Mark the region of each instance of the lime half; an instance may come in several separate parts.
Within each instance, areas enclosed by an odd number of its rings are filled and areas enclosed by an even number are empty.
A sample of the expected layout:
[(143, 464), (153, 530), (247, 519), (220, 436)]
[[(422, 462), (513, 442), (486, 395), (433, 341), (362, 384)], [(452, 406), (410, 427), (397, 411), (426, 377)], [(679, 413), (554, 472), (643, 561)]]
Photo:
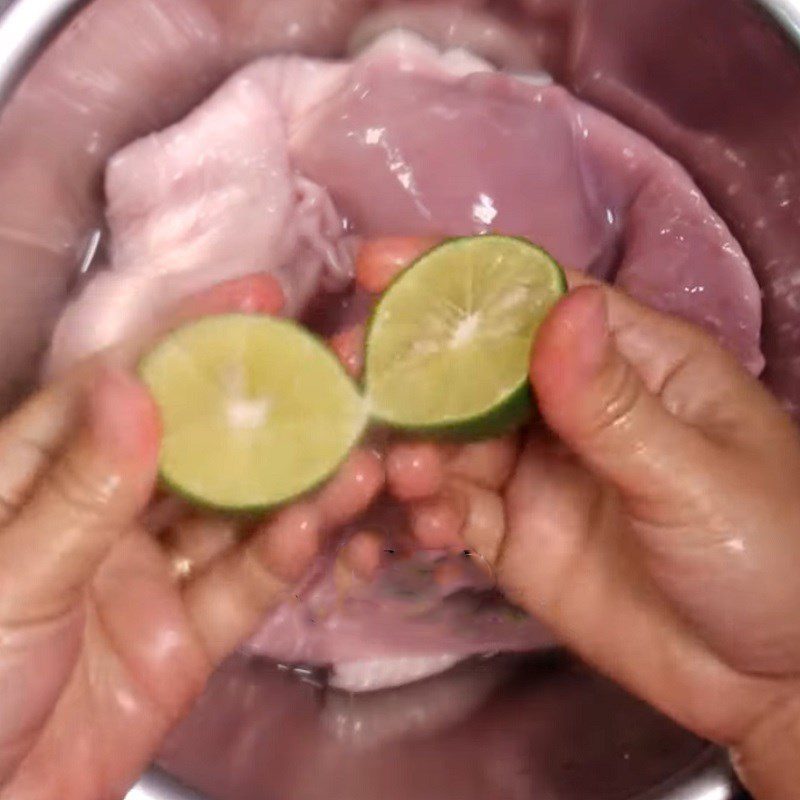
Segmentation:
[(544, 251), (524, 239), (490, 235), (450, 240), (421, 257), (390, 286), (375, 310), (368, 335), (365, 384), (371, 415), (385, 424), (422, 434), (475, 438), (496, 435), (519, 424), (530, 414), (531, 400), (527, 377), (531, 347), (539, 325), (568, 288), (560, 266)]
[(335, 471), (362, 434), (366, 423), (365, 405), (356, 388), (326, 344), (293, 323), (265, 316), (226, 315), (205, 318), (171, 333), (143, 361), (139, 370), (161, 410), (164, 432), (161, 456), (161, 476), (175, 491), (203, 505), (221, 509), (245, 511), (267, 509), (291, 500), (320, 484)]

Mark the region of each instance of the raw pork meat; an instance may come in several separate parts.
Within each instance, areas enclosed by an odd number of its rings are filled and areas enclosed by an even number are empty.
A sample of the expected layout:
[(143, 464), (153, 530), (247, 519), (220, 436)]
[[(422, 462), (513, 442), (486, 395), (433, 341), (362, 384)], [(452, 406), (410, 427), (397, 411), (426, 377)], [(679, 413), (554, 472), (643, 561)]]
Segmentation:
[[(762, 370), (760, 293), (749, 265), (736, 241), (682, 168), (645, 139), (538, 76), (510, 77), (464, 49), (441, 51), (406, 31), (385, 34), (352, 62), (329, 62), (279, 56), (256, 62), (231, 78), (205, 103), (174, 126), (130, 145), (111, 160), (106, 177), (111, 264), (64, 313), (54, 339), (49, 366), (56, 371), (138, 329), (168, 304), (193, 291), (258, 270), (277, 274), (289, 299), (289, 313), (299, 313), (310, 298), (346, 285), (352, 276), (354, 236), (471, 234), (494, 230), (528, 237), (546, 246), (563, 263), (618, 283), (635, 297), (707, 327), (754, 372)], [(537, 624), (494, 602), (485, 578), (464, 569), (459, 580), (444, 587), (435, 582), (424, 556), (401, 557), (368, 586), (342, 587), (329, 561), (322, 560), (297, 600), (276, 610), (248, 648), (279, 659), (333, 667), (333, 681), (353, 690), (375, 689), (436, 672), (471, 654), (539, 647), (549, 641)]]
[[(327, 288), (342, 289), (352, 275), (352, 258), (344, 226), (324, 189), (293, 171), (288, 158), (286, 123), (291, 109), (295, 113), (330, 81), (335, 80), (340, 68), (323, 69), (313, 63), (294, 59), (262, 62), (244, 69), (178, 125), (133, 143), (111, 159), (106, 174), (107, 215), (111, 238), (111, 270), (98, 276), (75, 303), (68, 308), (56, 330), (51, 351), (51, 364), (55, 372), (85, 355), (127, 337), (180, 298), (220, 282), (259, 271), (275, 272), (282, 278), (289, 313), (298, 313), (318, 288), (325, 270)], [(290, 98), (285, 96), (287, 86), (294, 90)]]
[(620, 283), (634, 297), (707, 327), (732, 349), (751, 370), (758, 373), (765, 366), (760, 351), (761, 295), (748, 261), (725, 225), (708, 205), (686, 172), (649, 142), (556, 86), (531, 86), (453, 51), (442, 56), (413, 37), (391, 33), (354, 64), (348, 90), (338, 91), (297, 122), (290, 142), (297, 167), (330, 191), (336, 203), (360, 233), (376, 235), (413, 232), (454, 235), (492, 230), (527, 237), (549, 249), (562, 263)]
[(493, 231), (526, 236), (546, 246), (562, 263), (618, 281), (632, 296), (708, 327), (756, 373), (764, 367), (759, 345), (761, 318), (760, 291), (742, 250), (679, 165), (641, 137), (554, 86), (538, 87), (499, 73), (488, 64), (460, 50), (441, 53), (414, 36), (394, 32), (382, 38), (351, 66), (290, 58), (268, 59), (245, 69), (181, 123), (130, 146), (111, 161), (107, 177), (109, 219), (112, 232), (112, 269), (67, 312), (56, 334), (53, 359), (58, 368), (123, 336), (141, 323), (137, 313), (219, 281), (258, 270), (282, 271), (291, 311), (297, 312), (317, 289), (323, 266), (343, 282), (353, 273), (347, 230), (367, 235), (426, 233), (452, 235)]
[[(264, 653), (284, 663), (324, 665), (331, 667), (330, 684), (354, 691), (363, 691), (406, 683), (444, 670), (468, 656), (500, 650), (521, 652), (551, 645), (551, 637), (534, 621), (491, 594), (493, 582), (464, 556), (428, 551), (397, 557), (370, 585), (343, 586), (335, 570), (324, 563), (298, 602), (287, 602), (273, 614), (247, 646), (249, 652)], [(436, 579), (449, 566), (449, 581)]]

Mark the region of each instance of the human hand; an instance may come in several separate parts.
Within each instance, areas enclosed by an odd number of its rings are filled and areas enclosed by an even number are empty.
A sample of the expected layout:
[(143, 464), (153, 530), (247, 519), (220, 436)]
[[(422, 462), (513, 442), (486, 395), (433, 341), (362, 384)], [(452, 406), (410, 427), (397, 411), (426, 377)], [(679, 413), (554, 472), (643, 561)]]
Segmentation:
[(437, 545), (456, 546), (463, 541), (492, 566), (499, 588), (512, 600), (547, 624), (560, 640), (592, 664), (693, 731), (731, 749), (741, 774), (759, 800), (781, 800), (797, 793), (800, 740), (800, 443), (796, 429), (771, 396), (710, 338), (688, 324), (648, 310), (613, 289), (584, 285), (561, 302), (541, 329), (532, 357), (531, 380), (545, 426), (534, 424), (515, 448), (512, 440), (474, 444), (455, 452), (420, 444), (416, 458), (434, 461), (441, 476), (434, 492), (422, 491), (413, 501), (416, 536), (424, 544), (434, 533)]
[[(66, 379), (44, 390), (0, 425), (0, 788), (0, 798), (58, 800), (121, 797), (149, 761), (167, 731), (188, 709), (216, 665), (256, 627), (270, 607), (282, 600), (306, 571), (328, 530), (358, 515), (383, 485), (383, 471), (377, 456), (358, 450), (324, 491), (245, 532), (239, 523), (184, 511), (175, 525), (166, 526), (140, 516), (152, 495), (156, 478), (160, 433), (157, 411), (143, 386), (124, 368), (141, 346), (128, 344), (82, 367)], [(278, 312), (280, 295), (270, 277), (258, 277), (220, 286), (176, 311), (174, 320), (221, 311)]]
[[(558, 638), (593, 664), (695, 732), (731, 748), (747, 781), (765, 798), (791, 797), (800, 774), (795, 764), (800, 742), (800, 557), (800, 441), (797, 430), (770, 395), (709, 337), (687, 323), (651, 311), (615, 290), (573, 272), (568, 278), (574, 291), (560, 303), (539, 332), (531, 363), (531, 381), (544, 425), (537, 422), (525, 435), (453, 448), (429, 443), (400, 443), (388, 454), (387, 473), (390, 490), (410, 507), (411, 533), (422, 547), (469, 547), (492, 569), (501, 591), (550, 627)], [(361, 250), (359, 280), (368, 290), (379, 291), (429, 243), (413, 240), (379, 240)]]

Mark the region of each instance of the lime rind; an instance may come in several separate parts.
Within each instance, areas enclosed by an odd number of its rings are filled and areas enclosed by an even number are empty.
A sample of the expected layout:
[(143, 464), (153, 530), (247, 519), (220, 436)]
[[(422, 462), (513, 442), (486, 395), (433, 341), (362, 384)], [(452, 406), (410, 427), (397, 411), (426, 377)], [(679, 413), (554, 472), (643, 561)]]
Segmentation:
[(308, 497), (324, 486), (331, 478), (344, 464), (353, 448), (357, 446), (359, 440), (357, 438), (348, 451), (330, 472), (305, 489), (280, 501), (271, 501), (267, 504), (259, 503), (232, 506), (217, 502), (187, 489), (179, 484), (174, 482), (162, 471), (159, 476), (160, 482), (164, 489), (179, 498), (200, 509), (225, 515), (229, 517), (245, 520), (249, 518), (260, 518), (265, 514), (279, 510), (285, 506)]

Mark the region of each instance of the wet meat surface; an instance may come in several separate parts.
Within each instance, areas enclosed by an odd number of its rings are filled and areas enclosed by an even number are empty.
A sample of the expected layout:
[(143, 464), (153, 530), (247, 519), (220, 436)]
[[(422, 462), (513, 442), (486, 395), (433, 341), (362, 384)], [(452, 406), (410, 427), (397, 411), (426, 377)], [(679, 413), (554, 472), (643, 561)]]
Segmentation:
[[(527, 237), (547, 248), (564, 264), (617, 283), (636, 298), (707, 327), (754, 372), (762, 370), (760, 296), (750, 265), (732, 235), (682, 168), (646, 140), (537, 73), (515, 78), (463, 49), (441, 50), (408, 31), (389, 31), (350, 62), (290, 57), (265, 58), (242, 69), (182, 121), (126, 146), (109, 161), (106, 178), (109, 268), (94, 278), (61, 317), (52, 346), (48, 369), (57, 374), (81, 357), (136, 333), (189, 293), (222, 291), (267, 272), (279, 280), (288, 314), (317, 322), (309, 304), (325, 308), (328, 293), (346, 291), (357, 276), (363, 293), (381, 278), (370, 262), (386, 255), (379, 247), (406, 247), (412, 234), (420, 251), (440, 237), (494, 231)], [(379, 501), (372, 516), (342, 534), (343, 552), (322, 558), (297, 594), (271, 615), (247, 649), (285, 662), (330, 665), (335, 684), (359, 692), (421, 679), (476, 653), (534, 649), (552, 644), (540, 626), (494, 597), (492, 579), (464, 553), (451, 553), (467, 520), (445, 494), (429, 491), (437, 470), (419, 468), (436, 460), (435, 452), (404, 452), (401, 446), (390, 453), (386, 466), (366, 451), (353, 457), (352, 469), (364, 471), (354, 482), (340, 476), (320, 494), (315, 513), (328, 530), (375, 504), (387, 475), (395, 497), (413, 504), (407, 514)], [(368, 300), (340, 307), (333, 299), (326, 324), (334, 330), (331, 343), (349, 370), (358, 374)], [(298, 525), (296, 535), (304, 535), (304, 515), (287, 513), (271, 524)], [(393, 543), (410, 531), (415, 545)]]

